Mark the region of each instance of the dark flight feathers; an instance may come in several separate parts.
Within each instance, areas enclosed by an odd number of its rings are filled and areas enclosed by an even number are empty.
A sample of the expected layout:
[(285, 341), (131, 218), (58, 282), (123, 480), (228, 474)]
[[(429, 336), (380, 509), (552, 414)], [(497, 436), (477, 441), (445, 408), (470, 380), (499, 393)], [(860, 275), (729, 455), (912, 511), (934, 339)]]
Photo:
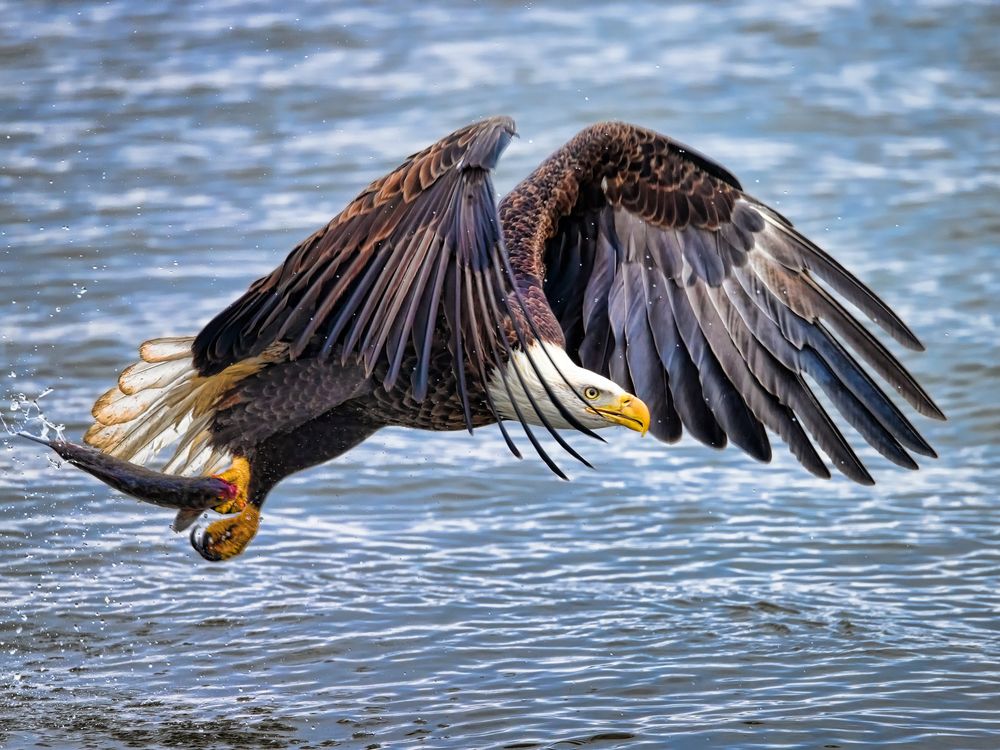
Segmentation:
[[(678, 440), (684, 427), (700, 441), (721, 448), (729, 439), (754, 457), (767, 462), (772, 454), (764, 426), (781, 436), (799, 461), (818, 477), (830, 476), (809, 435), (845, 475), (868, 485), (873, 479), (811, 390), (807, 378), (814, 382), (849, 423), (879, 452), (902, 467), (917, 468), (907, 450), (934, 457), (934, 451), (857, 360), (866, 363), (921, 414), (940, 419), (944, 415), (901, 364), (820, 282), (857, 307), (905, 347), (921, 350), (922, 344), (883, 301), (776, 212), (744, 193), (733, 176), (695, 152), (658, 134), (622, 123), (605, 123), (586, 130), (550, 159), (564, 175), (548, 202), (561, 207), (544, 248), (545, 292), (565, 333), (568, 349), (585, 366), (630, 386), (651, 407), (653, 435), (669, 443)], [(601, 142), (599, 169), (577, 161), (587, 142)]]

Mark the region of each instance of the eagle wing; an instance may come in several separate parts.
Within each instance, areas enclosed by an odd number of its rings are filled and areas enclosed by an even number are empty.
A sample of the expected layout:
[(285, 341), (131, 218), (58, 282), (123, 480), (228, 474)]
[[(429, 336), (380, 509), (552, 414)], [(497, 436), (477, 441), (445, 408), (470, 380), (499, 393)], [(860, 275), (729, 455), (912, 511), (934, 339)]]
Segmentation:
[(703, 155), (658, 133), (621, 123), (605, 123), (584, 131), (537, 173), (562, 170), (564, 178), (548, 202), (560, 208), (550, 220), (553, 230), (540, 251), (546, 272), (544, 291), (567, 339), (567, 349), (586, 367), (610, 377), (648, 403), (652, 418), (651, 432), (666, 443), (678, 440), (684, 429), (704, 443), (721, 448), (729, 439), (758, 460), (769, 461), (771, 452), (765, 426), (783, 437), (798, 460), (815, 475), (829, 478), (829, 472), (810, 440), (810, 435), (842, 472), (855, 481), (870, 485), (872, 478), (812, 389), (814, 383), (866, 441), (899, 466), (917, 468), (907, 450), (934, 457), (934, 451), (860, 363), (866, 363), (922, 415), (944, 419), (943, 414), (907, 370), (838, 299), (847, 300), (906, 348), (923, 350), (919, 341), (887, 304), (774, 210), (746, 194), (735, 177)]
[[(490, 172), (515, 132), (514, 121), (506, 117), (494, 117), (462, 128), (404, 161), (398, 168), (370, 185), (327, 225), (298, 245), (279, 268), (253, 283), (247, 292), (207, 324), (193, 343), (194, 363), (201, 375), (212, 375), (239, 361), (259, 354), (276, 342), (287, 342), (289, 357), (339, 355), (343, 361), (358, 356), (370, 375), (380, 362), (387, 365), (383, 384), (387, 391), (397, 383), (406, 355), (415, 355), (417, 364), (411, 375), (412, 393), (421, 401), (427, 392), (431, 346), (440, 313), (446, 318), (455, 363), (468, 363), (475, 373), (485, 373), (494, 353), (484, 339), (497, 337), (498, 316), (484, 317), (479, 293), (501, 303), (506, 297), (505, 281), (493, 272), (503, 245)], [(464, 365), (455, 365), (468, 422), (469, 407)]]

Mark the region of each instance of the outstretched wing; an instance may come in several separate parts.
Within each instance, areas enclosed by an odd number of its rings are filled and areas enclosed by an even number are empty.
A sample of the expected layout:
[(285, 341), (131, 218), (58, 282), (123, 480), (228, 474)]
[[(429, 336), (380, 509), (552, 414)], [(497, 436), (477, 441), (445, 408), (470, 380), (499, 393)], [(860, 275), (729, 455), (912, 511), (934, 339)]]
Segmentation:
[[(515, 131), (514, 122), (508, 117), (496, 117), (469, 125), (410, 157), (395, 170), (370, 185), (332, 221), (296, 247), (275, 271), (253, 283), (246, 293), (205, 326), (193, 344), (195, 366), (203, 376), (215, 373), (234, 363), (256, 355), (275, 342), (288, 342), (290, 358), (337, 353), (345, 360), (358, 355), (370, 374), (380, 362), (386, 364), (385, 389), (394, 387), (406, 355), (416, 355), (417, 366), (411, 374), (412, 389), (418, 400), (426, 395), (432, 338), (441, 312), (447, 320), (455, 363), (469, 363), (474, 372), (485, 372), (492, 354), (482, 339), (497, 336), (499, 320), (480, 317), (479, 291), (501, 302), (507, 296), (503, 281), (492, 272), (503, 246), (490, 173)], [(468, 415), (464, 366), (455, 365)]]
[(844, 307), (837, 295), (858, 308), (904, 346), (921, 351), (919, 340), (882, 300), (775, 211), (746, 194), (732, 175), (700, 154), (657, 133), (621, 123), (604, 123), (584, 131), (551, 159), (566, 173), (550, 203), (562, 207), (542, 252), (546, 271), (545, 292), (567, 338), (567, 348), (588, 368), (609, 376), (650, 405), (653, 435), (669, 443), (678, 440), (684, 428), (700, 441), (721, 448), (729, 439), (760, 461), (772, 456), (765, 427), (779, 434), (802, 464), (817, 476), (830, 477), (810, 439), (810, 435), (842, 472), (859, 483), (871, 484), (872, 478), (812, 390), (814, 383), (864, 439), (890, 460), (906, 468), (917, 468), (907, 450), (934, 457), (934, 451), (859, 362), (865, 362), (921, 414), (944, 419), (942, 412), (896, 358)]

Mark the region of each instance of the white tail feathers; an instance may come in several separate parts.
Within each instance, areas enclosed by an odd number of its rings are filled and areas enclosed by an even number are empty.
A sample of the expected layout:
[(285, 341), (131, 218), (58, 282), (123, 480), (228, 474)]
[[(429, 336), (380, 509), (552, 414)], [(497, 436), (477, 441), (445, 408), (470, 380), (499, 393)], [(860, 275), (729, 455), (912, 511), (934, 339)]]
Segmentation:
[(191, 347), (195, 337), (172, 337), (149, 340), (140, 346), (141, 360), (123, 371), (116, 385), (98, 399), (91, 411), (96, 423), (89, 428), (84, 437), (86, 443), (110, 455), (140, 464), (148, 463), (166, 446), (179, 441), (177, 448), (162, 470), (172, 474), (195, 475), (220, 471), (232, 460), (227, 452), (211, 444), (211, 422), (220, 399), (239, 381), (279, 358), (283, 351), (267, 352), (263, 355), (239, 362), (212, 376), (200, 376), (193, 367)]
[(128, 395), (132, 395), (144, 390), (164, 388), (188, 372), (191, 368), (190, 360), (179, 359), (160, 362), (143, 361), (132, 365), (122, 372), (119, 378), (118, 387), (121, 392)]
[(156, 363), (177, 360), (186, 360), (191, 358), (191, 347), (195, 337), (163, 337), (165, 338), (151, 339), (140, 345), (140, 356), (143, 362)]

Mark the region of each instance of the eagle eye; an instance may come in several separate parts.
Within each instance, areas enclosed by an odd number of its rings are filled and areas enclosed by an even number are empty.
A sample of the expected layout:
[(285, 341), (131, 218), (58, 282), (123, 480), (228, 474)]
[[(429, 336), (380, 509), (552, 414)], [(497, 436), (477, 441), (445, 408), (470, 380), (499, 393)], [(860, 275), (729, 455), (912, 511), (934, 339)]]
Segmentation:
[(595, 386), (589, 386), (584, 389), (583, 394), (586, 399), (590, 400), (594, 400), (598, 398), (600, 392)]

